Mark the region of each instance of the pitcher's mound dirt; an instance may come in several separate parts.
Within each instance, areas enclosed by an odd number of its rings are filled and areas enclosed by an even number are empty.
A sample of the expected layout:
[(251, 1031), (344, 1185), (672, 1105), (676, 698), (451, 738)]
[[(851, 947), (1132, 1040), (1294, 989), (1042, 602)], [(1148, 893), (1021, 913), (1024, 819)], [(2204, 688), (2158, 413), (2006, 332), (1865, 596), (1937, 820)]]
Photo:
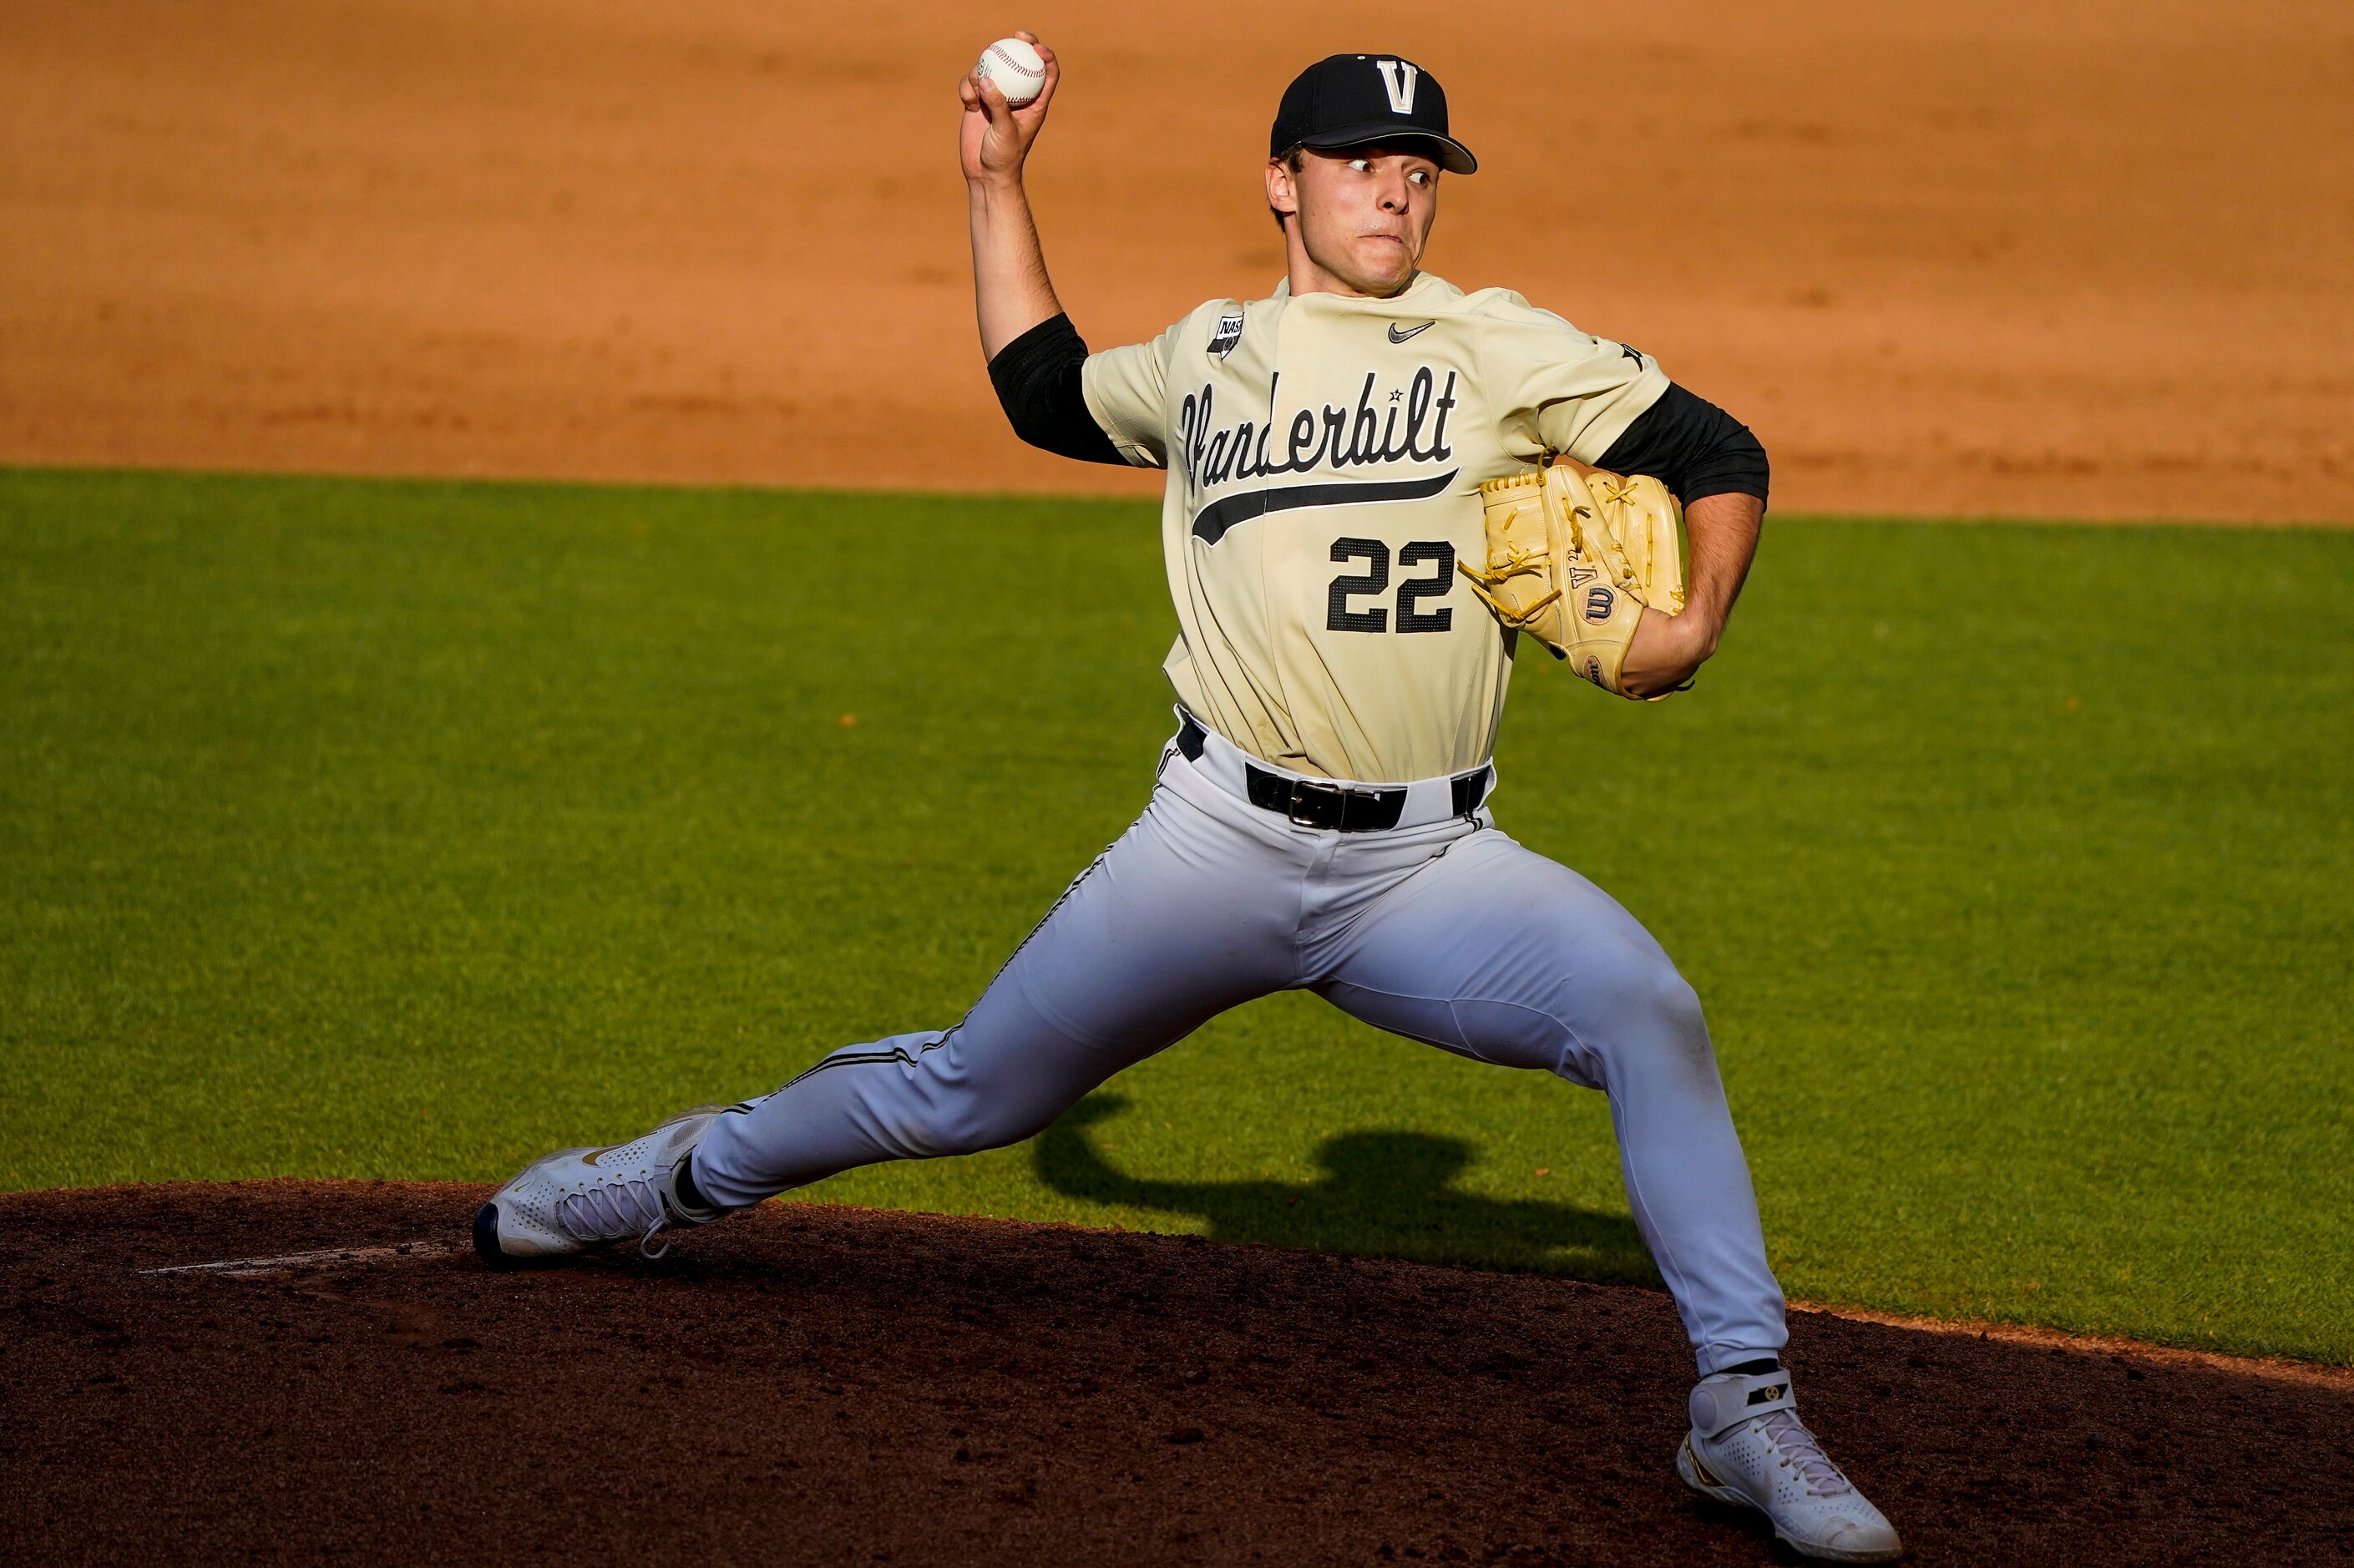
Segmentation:
[[(273, 1183), (106, 1190), (0, 1198), (0, 1447), (7, 1456), (0, 1557), (52, 1563), (229, 1559), (756, 1561), (765, 1563), (1761, 1563), (1777, 1554), (1760, 1523), (1695, 1501), (1671, 1474), (1688, 1363), (1670, 1307), (1658, 1293), (1164, 1237), (779, 1203), (683, 1241), (670, 1258), (493, 1276), (462, 1248), (474, 1187)], [(2341, 1559), (2354, 1549), (2354, 1394), (2327, 1387), (1807, 1315), (1790, 1351), (1812, 1423), (1902, 1527), (1917, 1563), (2237, 1563)], [(143, 1269), (334, 1248), (383, 1249), (428, 1245), (254, 1277)]]

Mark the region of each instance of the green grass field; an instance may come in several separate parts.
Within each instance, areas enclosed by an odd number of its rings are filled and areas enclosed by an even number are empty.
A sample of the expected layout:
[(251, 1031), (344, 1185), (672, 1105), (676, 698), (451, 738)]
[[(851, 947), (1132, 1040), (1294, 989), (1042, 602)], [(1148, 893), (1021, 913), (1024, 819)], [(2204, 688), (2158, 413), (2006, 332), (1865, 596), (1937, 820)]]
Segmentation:
[[(1157, 662), (1172, 632), (1151, 508), (1128, 503), (17, 471), (0, 487), (0, 1186), (278, 1174), (493, 1179), (549, 1145), (622, 1137), (677, 1105), (766, 1090), (837, 1044), (952, 1021), (1062, 885), (1140, 807), (1170, 713)], [(1727, 647), (1693, 694), (1656, 709), (1608, 702), (1539, 659), (1522, 671), (1500, 755), (1501, 825), (1609, 887), (1658, 933), (1704, 996), (1784, 1283), (1795, 1296), (1900, 1311), (1995, 1317), (2223, 1349), (2354, 1361), (2354, 533), (1776, 521)], [(851, 1173), (809, 1197), (1140, 1227), (1641, 1279), (1600, 1097), (1374, 1034), (1301, 995), (1246, 1008), (1126, 1075), (1035, 1144), (972, 1159)], [(1617, 798), (1558, 787), (1575, 758)]]

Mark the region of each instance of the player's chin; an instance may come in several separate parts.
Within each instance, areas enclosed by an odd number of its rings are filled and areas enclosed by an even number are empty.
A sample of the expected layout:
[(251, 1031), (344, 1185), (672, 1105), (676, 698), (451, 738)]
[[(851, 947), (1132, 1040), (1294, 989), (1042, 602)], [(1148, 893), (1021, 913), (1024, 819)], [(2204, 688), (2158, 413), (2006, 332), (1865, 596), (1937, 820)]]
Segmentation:
[(1394, 288), (1410, 280), (1415, 271), (1416, 259), (1412, 249), (1402, 240), (1383, 237), (1365, 237), (1359, 241), (1355, 251), (1361, 275), (1368, 283)]

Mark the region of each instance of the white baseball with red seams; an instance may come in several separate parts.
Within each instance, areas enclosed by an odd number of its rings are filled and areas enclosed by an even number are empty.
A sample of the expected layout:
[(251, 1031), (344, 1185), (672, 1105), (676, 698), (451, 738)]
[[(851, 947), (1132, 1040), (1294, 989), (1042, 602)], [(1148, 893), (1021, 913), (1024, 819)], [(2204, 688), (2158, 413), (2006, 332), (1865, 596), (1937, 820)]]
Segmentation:
[(1020, 38), (1002, 38), (988, 47), (975, 68), (974, 76), (980, 79), (994, 81), (1012, 108), (1022, 108), (1034, 101), (1044, 89), (1045, 74), (1044, 59), (1031, 44)]

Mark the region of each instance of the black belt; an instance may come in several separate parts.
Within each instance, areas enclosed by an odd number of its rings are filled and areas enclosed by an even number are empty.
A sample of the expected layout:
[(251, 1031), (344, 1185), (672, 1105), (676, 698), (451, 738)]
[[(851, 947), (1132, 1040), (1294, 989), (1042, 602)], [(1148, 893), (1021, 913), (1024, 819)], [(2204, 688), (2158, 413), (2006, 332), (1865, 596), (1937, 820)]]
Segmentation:
[[(1409, 793), (1404, 789), (1354, 789), (1283, 776), (1245, 762), (1247, 796), (1253, 806), (1283, 815), (1295, 825), (1344, 832), (1384, 831), (1397, 826)], [(1479, 809), (1486, 794), (1491, 769), (1485, 766), (1451, 779), (1451, 802), (1455, 814), (1468, 818)], [(1178, 747), (1188, 760), (1198, 760), (1204, 747), (1206, 731), (1198, 720), (1187, 715), (1177, 737)]]

